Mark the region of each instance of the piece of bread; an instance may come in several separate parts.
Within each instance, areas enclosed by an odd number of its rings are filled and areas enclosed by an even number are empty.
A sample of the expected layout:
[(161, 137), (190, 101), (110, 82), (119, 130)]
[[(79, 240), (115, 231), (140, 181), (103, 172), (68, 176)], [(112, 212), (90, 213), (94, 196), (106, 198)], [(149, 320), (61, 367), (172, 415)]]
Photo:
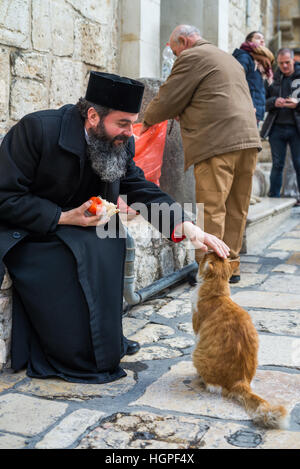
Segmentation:
[(106, 200), (99, 196), (98, 196), (101, 200), (103, 204), (106, 209), (106, 213), (107, 217), (111, 217), (112, 216), (120, 211), (115, 204), (112, 203)]

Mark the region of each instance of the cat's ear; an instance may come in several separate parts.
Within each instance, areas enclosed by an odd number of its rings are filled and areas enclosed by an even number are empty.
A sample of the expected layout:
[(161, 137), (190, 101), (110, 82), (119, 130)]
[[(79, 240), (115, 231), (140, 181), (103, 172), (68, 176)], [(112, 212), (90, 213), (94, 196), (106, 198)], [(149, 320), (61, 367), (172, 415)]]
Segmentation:
[(238, 270), (239, 264), (240, 266), (240, 261), (236, 260), (234, 260), (230, 261), (230, 263), (231, 271), (234, 272), (237, 268)]
[(204, 272), (208, 273), (209, 272), (213, 272), (214, 268), (214, 265), (212, 261), (207, 260), (204, 265)]

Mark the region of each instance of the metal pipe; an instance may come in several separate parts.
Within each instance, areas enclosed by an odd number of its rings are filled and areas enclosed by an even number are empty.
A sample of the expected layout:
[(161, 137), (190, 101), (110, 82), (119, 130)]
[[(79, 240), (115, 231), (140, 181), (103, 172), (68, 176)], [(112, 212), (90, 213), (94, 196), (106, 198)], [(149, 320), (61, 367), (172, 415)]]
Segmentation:
[(177, 271), (170, 274), (162, 278), (148, 286), (138, 291), (134, 291), (134, 286), (135, 274), (134, 270), (135, 248), (134, 238), (127, 232), (126, 243), (126, 253), (124, 279), (124, 297), (129, 306), (138, 305), (150, 297), (171, 286), (187, 277), (192, 272), (196, 272), (198, 269), (198, 264), (194, 262)]

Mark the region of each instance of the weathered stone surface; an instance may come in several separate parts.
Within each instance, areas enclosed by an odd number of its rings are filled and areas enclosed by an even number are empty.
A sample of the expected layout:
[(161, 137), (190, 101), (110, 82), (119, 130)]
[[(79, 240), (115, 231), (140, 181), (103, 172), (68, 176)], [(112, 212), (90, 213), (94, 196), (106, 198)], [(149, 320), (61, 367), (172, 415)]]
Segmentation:
[(175, 299), (170, 302), (158, 310), (157, 313), (162, 316), (169, 319), (181, 316), (191, 312), (191, 308), (190, 304), (186, 304), (181, 300), (177, 300)]
[(300, 439), (299, 432), (285, 431), (275, 430), (265, 434), (263, 443), (258, 447), (264, 449), (273, 449), (277, 450), (282, 449), (286, 450), (287, 449), (300, 449)]
[(300, 251), (300, 239), (291, 238), (289, 239), (281, 239), (270, 246), (269, 245), (269, 249), (273, 249), (278, 250), (276, 249), (287, 251)]
[(2, 0), (0, 12), (0, 43), (25, 49), (30, 46), (30, 0)]
[(262, 264), (246, 262), (241, 262), (240, 265), (240, 269), (242, 273), (257, 273), (260, 269)]
[(239, 283), (232, 285), (232, 287), (237, 288), (242, 288), (249, 287), (255, 285), (261, 285), (267, 277), (267, 275), (265, 274), (259, 274), (245, 273), (241, 272), (241, 279)]
[(26, 438), (10, 434), (8, 434), (0, 433), (0, 446), (1, 450), (10, 449), (21, 449), (26, 447)]
[(299, 312), (295, 311), (265, 310), (248, 310), (249, 313), (252, 319), (257, 330), (261, 332), (266, 332), (276, 334), (283, 334), (287, 335), (300, 336), (300, 317)]
[[(295, 294), (299, 293), (300, 281), (300, 276), (294, 276), (274, 274), (275, 275), (271, 276), (265, 281), (261, 285), (261, 289), (272, 292), (296, 293)], [(299, 306), (300, 309), (300, 303)]]
[(230, 449), (253, 448), (257, 448), (259, 444), (262, 440), (261, 431), (254, 429), (249, 430), (248, 428), (232, 422), (228, 423), (226, 422), (218, 423), (214, 422), (206, 433), (201, 441), (201, 449)]
[(108, 35), (108, 30), (107, 26), (93, 23), (83, 19), (77, 19), (75, 22), (75, 31), (74, 54), (74, 58), (88, 64), (92, 64), (103, 69), (107, 68), (109, 53), (108, 45), (106, 39)]
[(154, 312), (154, 306), (152, 305), (147, 305), (143, 304), (141, 305), (133, 306), (130, 310), (128, 314), (129, 317), (133, 318), (137, 318), (142, 320), (146, 320), (150, 318)]
[(0, 121), (4, 121), (8, 118), (9, 104), (9, 91), (10, 73), (9, 52), (7, 48), (0, 47)]
[(296, 238), (298, 239), (300, 235), (300, 231), (298, 230), (292, 230), (294, 231), (290, 231), (284, 234), (284, 238)]
[(81, 434), (85, 432), (89, 427), (93, 425), (105, 415), (103, 412), (85, 409), (79, 409), (69, 415), (60, 423), (48, 433), (45, 436), (35, 447), (37, 449), (60, 449), (67, 448), (73, 444)]
[(286, 262), (288, 264), (296, 265), (300, 265), (300, 253), (295, 253), (291, 255)]
[(12, 68), (12, 74), (21, 78), (34, 79), (42, 81), (47, 80), (49, 74), (49, 70), (48, 57), (42, 54), (38, 54), (34, 52), (27, 53), (18, 51), (11, 54)]
[(297, 270), (297, 266), (285, 264), (281, 264), (279, 265), (278, 265), (271, 270), (274, 272), (280, 272), (288, 274), (292, 274), (296, 272)]
[(0, 393), (9, 389), (10, 389), (21, 381), (26, 378), (26, 375), (24, 371), (23, 371), (16, 373), (10, 373), (7, 371), (0, 374)]
[(172, 348), (184, 349), (194, 345), (195, 342), (194, 339), (187, 337), (177, 336), (177, 337), (166, 339), (161, 340), (160, 343), (163, 345), (167, 345), (171, 347)]
[(81, 15), (87, 18), (100, 23), (105, 23), (107, 24), (109, 20), (112, 13), (110, 9), (115, 9), (115, 0), (110, 1), (109, 3), (112, 8), (108, 8), (107, 1), (105, 0), (85, 0), (83, 3), (82, 0), (67, 0), (67, 4), (68, 3), (73, 6), (76, 11), (80, 12)]
[(73, 54), (74, 48), (74, 20), (73, 11), (71, 7), (67, 4), (58, 0), (52, 0), (50, 4), (51, 24), (52, 48), (54, 54), (60, 56), (69, 56)]
[[(184, 361), (172, 366), (171, 370), (161, 377), (147, 388), (145, 394), (129, 405), (145, 405), (157, 408), (163, 410), (177, 411), (212, 417), (235, 420), (249, 420), (250, 418), (239, 404), (206, 391), (203, 384), (201, 384), (192, 363)], [(252, 385), (256, 393), (274, 403), (279, 401), (290, 410), (296, 405), (299, 400), (300, 375), (296, 375), (279, 372), (267, 371), (258, 370)]]
[(11, 117), (16, 120), (21, 119), (24, 115), (35, 111), (39, 109), (48, 107), (48, 93), (47, 89), (45, 85), (39, 82), (33, 80), (29, 80), (21, 78), (16, 78), (12, 80), (11, 89)]
[(194, 336), (194, 330), (193, 332), (192, 322), (187, 322), (189, 323), (178, 323), (178, 325), (177, 326), (180, 331), (185, 332)]
[(283, 366), (300, 369), (300, 339), (291, 337), (263, 335), (261, 334), (259, 337), (260, 344), (259, 351), (259, 365), (270, 365)]
[(288, 259), (289, 253), (285, 251), (276, 251), (272, 250), (272, 251), (265, 253), (264, 254), (265, 257), (270, 258), (278, 258), (282, 260)]
[(125, 337), (130, 337), (145, 326), (149, 321), (146, 319), (139, 319), (127, 317), (125, 317), (122, 322), (123, 326), (123, 333)]
[(76, 103), (80, 97), (84, 95), (84, 88), (83, 83), (86, 70), (83, 64), (79, 62), (75, 62), (70, 59), (64, 58), (54, 58), (52, 62), (50, 92), (50, 102), (52, 107), (58, 107), (68, 103)]
[(182, 354), (180, 351), (158, 346), (153, 346), (149, 347), (144, 347), (140, 349), (138, 353), (137, 353), (132, 356), (124, 356), (121, 361), (123, 363), (130, 362), (143, 361), (154, 360), (158, 360), (174, 358), (181, 356)]
[(52, 402), (48, 400), (43, 400), (17, 393), (0, 396), (0, 412), (1, 416), (0, 423), (0, 431), (10, 432), (29, 436), (33, 436), (47, 429), (49, 426), (54, 424), (65, 412), (68, 404), (56, 402)]
[(140, 330), (129, 338), (132, 340), (138, 341), (141, 345), (154, 343), (159, 341), (167, 336), (174, 335), (174, 330), (170, 327), (158, 324), (147, 324), (144, 328)]
[(33, 46), (35, 50), (43, 51), (47, 51), (52, 48), (51, 31), (51, 23), (50, 4), (50, 0), (35, 0), (32, 4), (32, 36)]
[(300, 308), (300, 295), (289, 294), (276, 292), (249, 291), (248, 291), (240, 291), (242, 292), (235, 293), (232, 297), (233, 301), (234, 301), (241, 306), (246, 307), (250, 307), (272, 309), (282, 309), (295, 310)]
[(135, 384), (133, 373), (129, 369), (127, 372), (127, 376), (119, 380), (110, 383), (102, 384), (90, 384), (71, 383), (56, 379), (49, 379), (45, 380), (41, 379), (32, 379), (25, 383), (20, 385), (18, 389), (21, 392), (29, 393), (36, 396), (45, 397), (49, 399), (87, 400), (97, 397), (116, 396), (128, 392)]
[(189, 418), (180, 416), (164, 415), (158, 415), (147, 412), (137, 412), (129, 415), (119, 413), (86, 436), (81, 442), (77, 449), (86, 449), (91, 448), (95, 449), (108, 448), (140, 448), (151, 449), (156, 448), (173, 449), (195, 448), (199, 447), (201, 441), (209, 426), (206, 422), (196, 418)]

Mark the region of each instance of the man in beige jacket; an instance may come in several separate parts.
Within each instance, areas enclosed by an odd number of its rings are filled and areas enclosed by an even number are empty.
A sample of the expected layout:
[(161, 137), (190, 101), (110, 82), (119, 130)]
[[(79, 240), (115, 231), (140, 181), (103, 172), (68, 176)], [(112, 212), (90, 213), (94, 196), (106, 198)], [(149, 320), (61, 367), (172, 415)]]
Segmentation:
[[(230, 259), (239, 259), (251, 194), (252, 178), (256, 166), (257, 152), (262, 148), (257, 126), (255, 112), (243, 68), (234, 58), (202, 38), (198, 29), (188, 25), (180, 25), (171, 33), (170, 46), (177, 57), (170, 75), (166, 82), (161, 86), (157, 95), (149, 104), (144, 115), (143, 133), (150, 126), (168, 119), (179, 118), (183, 143), (185, 162), (185, 170), (194, 165), (196, 188), (196, 203), (204, 203), (204, 230), (223, 240), (231, 249)], [(231, 284), (240, 281), (240, 273), (237, 269), (231, 279)], [(196, 251), (196, 258), (199, 262), (202, 253)]]

